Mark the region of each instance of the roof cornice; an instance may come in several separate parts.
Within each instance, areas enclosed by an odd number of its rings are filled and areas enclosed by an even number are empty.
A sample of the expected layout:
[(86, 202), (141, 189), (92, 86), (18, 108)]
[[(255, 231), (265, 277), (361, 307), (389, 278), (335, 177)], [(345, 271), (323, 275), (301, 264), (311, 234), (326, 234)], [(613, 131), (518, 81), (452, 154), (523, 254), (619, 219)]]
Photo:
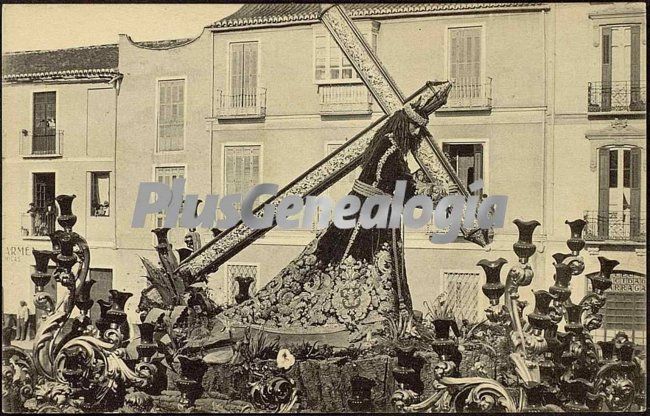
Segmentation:
[(41, 82), (45, 81), (58, 82), (88, 82), (110, 80), (121, 73), (115, 68), (107, 68), (105, 69), (95, 69), (71, 70), (44, 72), (2, 75), (2, 82)]
[[(365, 9), (351, 9), (346, 11), (352, 19), (368, 18), (385, 19), (393, 18), (416, 17), (436, 15), (477, 14), (491, 13), (547, 11), (551, 8), (548, 4), (540, 3), (523, 4), (519, 3), (492, 3), (489, 8), (484, 4), (476, 4), (462, 9), (440, 8), (440, 4), (428, 3), (420, 4), (395, 4), (395, 8), (383, 9), (369, 7)], [(213, 32), (221, 32), (235, 30), (258, 29), (268, 27), (279, 27), (319, 23), (318, 12), (310, 13), (300, 13), (293, 15), (275, 15), (269, 16), (231, 19), (227, 17), (206, 27)]]

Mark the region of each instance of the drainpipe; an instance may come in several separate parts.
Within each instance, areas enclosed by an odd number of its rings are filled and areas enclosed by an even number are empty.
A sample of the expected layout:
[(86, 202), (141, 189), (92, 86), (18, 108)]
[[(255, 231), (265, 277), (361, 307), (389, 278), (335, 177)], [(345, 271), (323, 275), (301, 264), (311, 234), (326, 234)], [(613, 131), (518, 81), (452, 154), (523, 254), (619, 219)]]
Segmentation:
[(115, 202), (112, 210), (114, 221), (114, 239), (113, 248), (117, 249), (117, 209), (117, 153), (118, 131), (118, 99), (121, 85), (123, 78), (123, 74), (116, 74), (109, 82), (115, 90), (115, 106), (114, 129), (114, 149), (113, 172), (113, 198)]

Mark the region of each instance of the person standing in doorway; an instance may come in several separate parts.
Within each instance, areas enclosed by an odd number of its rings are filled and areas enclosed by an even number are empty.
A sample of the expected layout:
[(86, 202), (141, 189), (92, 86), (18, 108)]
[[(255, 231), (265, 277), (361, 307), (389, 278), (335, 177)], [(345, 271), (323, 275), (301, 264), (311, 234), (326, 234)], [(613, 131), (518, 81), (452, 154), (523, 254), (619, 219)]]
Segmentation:
[(17, 340), (26, 340), (28, 335), (29, 320), (30, 310), (25, 301), (20, 301), (20, 309), (18, 315), (18, 321)]

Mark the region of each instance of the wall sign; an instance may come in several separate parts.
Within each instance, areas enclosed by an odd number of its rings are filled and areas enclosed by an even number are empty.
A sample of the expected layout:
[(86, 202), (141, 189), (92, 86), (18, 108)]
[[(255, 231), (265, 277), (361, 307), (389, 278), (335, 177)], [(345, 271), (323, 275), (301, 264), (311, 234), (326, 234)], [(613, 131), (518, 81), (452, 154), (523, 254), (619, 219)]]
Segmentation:
[(611, 290), (617, 292), (645, 292), (646, 279), (645, 275), (640, 274), (640, 273), (624, 271), (617, 272), (612, 272), (611, 277), (613, 282)]
[(23, 257), (32, 257), (32, 253), (33, 247), (29, 246), (5, 246), (4, 254), (3, 256), (3, 260), (11, 262), (19, 262), (25, 258)]

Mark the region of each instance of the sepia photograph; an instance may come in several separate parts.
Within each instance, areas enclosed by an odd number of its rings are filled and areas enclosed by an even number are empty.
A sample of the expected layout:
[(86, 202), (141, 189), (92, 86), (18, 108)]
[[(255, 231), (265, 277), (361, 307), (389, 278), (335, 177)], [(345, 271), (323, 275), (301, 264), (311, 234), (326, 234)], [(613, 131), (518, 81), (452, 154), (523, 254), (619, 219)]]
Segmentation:
[(645, 2), (231, 3), (9, 3), (2, 4), (2, 411), (12, 413), (473, 413), (646, 412), (647, 379), (647, 265), (646, 6)]

